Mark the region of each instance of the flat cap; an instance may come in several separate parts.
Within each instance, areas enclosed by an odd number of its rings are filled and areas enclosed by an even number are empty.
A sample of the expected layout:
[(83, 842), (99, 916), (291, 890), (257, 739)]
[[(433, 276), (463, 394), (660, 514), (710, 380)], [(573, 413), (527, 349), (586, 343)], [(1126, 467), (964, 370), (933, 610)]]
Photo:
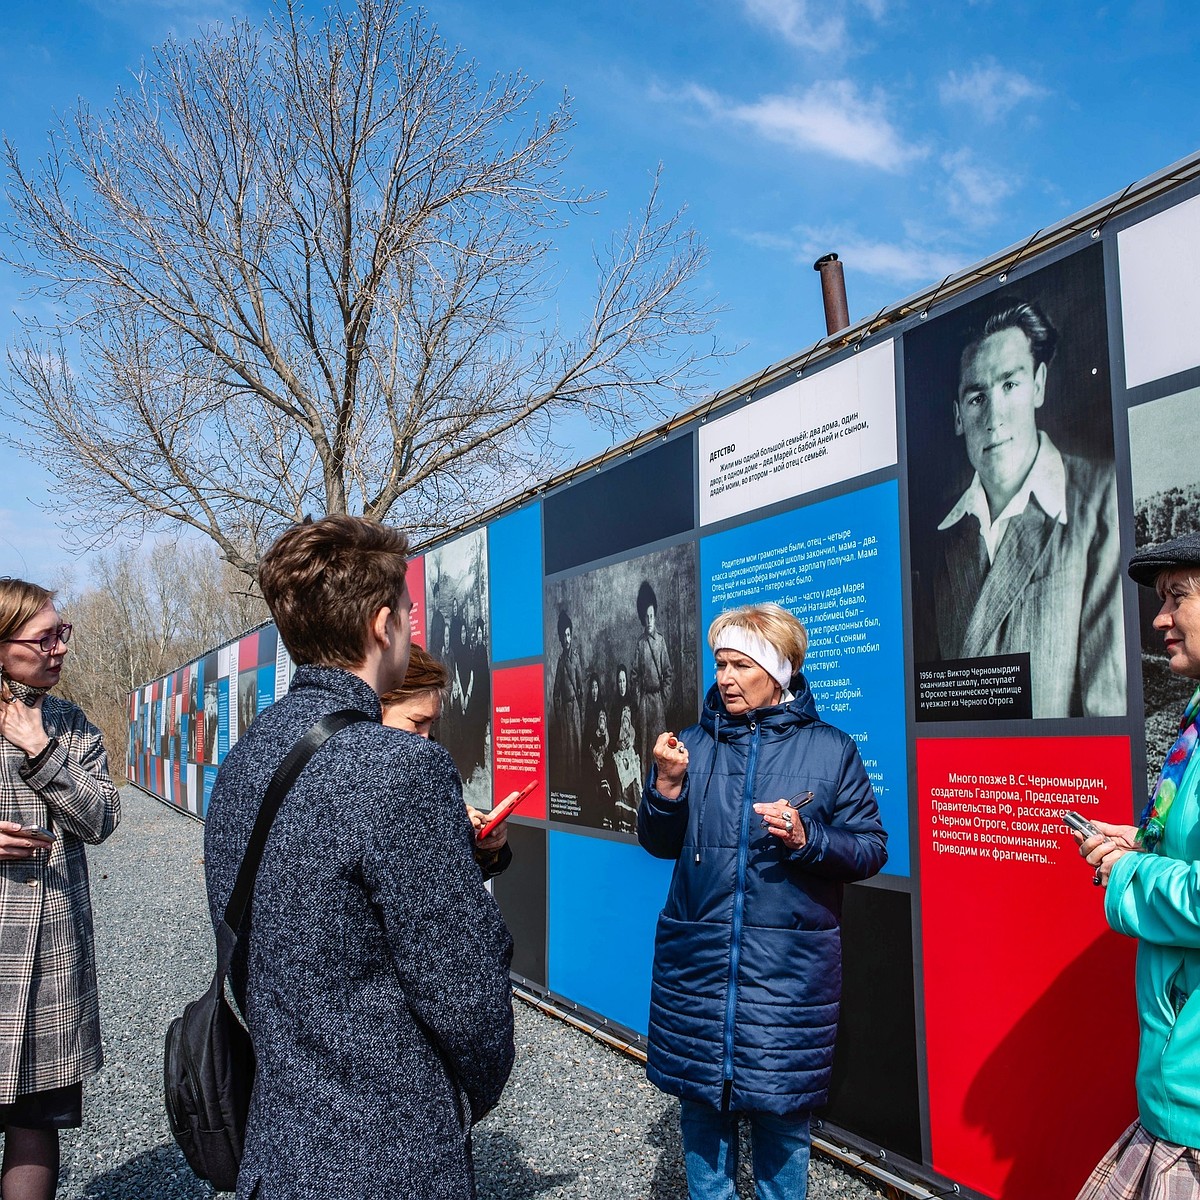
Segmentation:
[(1200, 532), (1195, 532), (1161, 543), (1145, 547), (1134, 554), (1128, 562), (1127, 573), (1135, 582), (1150, 587), (1154, 586), (1160, 572), (1180, 568), (1200, 568)]

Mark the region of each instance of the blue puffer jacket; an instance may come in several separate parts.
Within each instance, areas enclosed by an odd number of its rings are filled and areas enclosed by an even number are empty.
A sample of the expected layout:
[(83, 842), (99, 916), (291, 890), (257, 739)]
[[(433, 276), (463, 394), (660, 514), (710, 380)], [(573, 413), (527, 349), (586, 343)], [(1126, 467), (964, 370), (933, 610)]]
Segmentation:
[[(794, 700), (734, 717), (727, 713), (715, 687), (709, 691), (700, 723), (680, 734), (689, 752), (689, 770), (680, 797), (670, 801), (656, 791), (654, 771), (645, 787), (638, 817), (639, 842), (656, 857), (678, 859), (656, 934), (649, 1033), (648, 1076), (663, 1091), (723, 1109), (784, 1114), (811, 1110), (827, 1101), (841, 990), (840, 919), (843, 883), (873, 877), (886, 861), (886, 841), (873, 792), (853, 739), (819, 719), (808, 686), (800, 676)], [(815, 798), (798, 812), (808, 840), (792, 853), (764, 829), (752, 806), (812, 790)]]

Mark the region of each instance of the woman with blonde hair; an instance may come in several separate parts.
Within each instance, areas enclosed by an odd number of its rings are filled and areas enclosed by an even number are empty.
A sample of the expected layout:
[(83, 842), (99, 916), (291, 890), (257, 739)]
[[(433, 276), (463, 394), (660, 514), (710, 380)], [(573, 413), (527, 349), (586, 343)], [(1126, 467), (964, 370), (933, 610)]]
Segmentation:
[(708, 693), (699, 725), (658, 735), (638, 815), (638, 840), (654, 856), (677, 861), (655, 936), (647, 1075), (659, 1088), (680, 1098), (685, 1164), (691, 1200), (735, 1200), (739, 1118), (751, 1122), (754, 1180), (759, 1200), (802, 1200), (806, 1193), (810, 1139), (809, 1114), (827, 1101), (841, 990), (840, 916), (843, 884), (875, 875), (886, 861), (886, 839), (871, 786), (852, 738), (821, 720), (801, 670), (808, 641), (803, 625), (778, 604), (763, 603), (725, 612), (711, 624), (708, 639), (715, 656), (716, 682)]
[(59, 618), (53, 592), (26, 581), (0, 577), (0, 1008), (6, 1025), (0, 1041), (0, 1125), (4, 1130), (3, 1191), (4, 1200), (52, 1200), (58, 1183), (58, 1129), (81, 1126), (83, 1080), (100, 1068), (102, 1060), (89, 887), (84, 847), (107, 839), (119, 822), (120, 806), (100, 734), (77, 706), (48, 694), (59, 681), (73, 627)]

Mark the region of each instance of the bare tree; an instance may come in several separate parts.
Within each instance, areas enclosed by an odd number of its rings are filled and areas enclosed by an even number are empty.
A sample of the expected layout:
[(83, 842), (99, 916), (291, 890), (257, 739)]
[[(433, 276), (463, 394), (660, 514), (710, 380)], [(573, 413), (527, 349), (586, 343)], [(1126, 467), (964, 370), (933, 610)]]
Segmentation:
[(91, 586), (79, 587), (70, 578), (59, 581), (57, 605), (74, 627), (61, 688), (62, 694), (79, 705), (102, 730), (111, 756), (119, 763), (124, 755), (128, 725), (127, 693), (264, 621), (269, 616), (264, 601), (247, 591), (245, 577), (219, 558), (212, 544), (163, 541), (139, 555), (109, 553), (96, 557), (91, 566)]
[(661, 208), (656, 179), (645, 210), (597, 252), (595, 297), (577, 332), (563, 331), (553, 317), (553, 231), (592, 197), (571, 191), (561, 179), (571, 121), (567, 100), (542, 116), (530, 113), (535, 86), (518, 74), (480, 81), (475, 68), (400, 0), (344, 0), (316, 21), (305, 18), (298, 0), (282, 0), (262, 31), (241, 23), (190, 42), (167, 41), (104, 115), (82, 105), (51, 132), (49, 153), (30, 171), (6, 142), (12, 220), (9, 255), (55, 314), (45, 322), (30, 317), (9, 355), (8, 393), (18, 414), (17, 442), (54, 474), (88, 535), (128, 523), (181, 522), (213, 538), (226, 560), (253, 576), (260, 551), (279, 529), (309, 513), (356, 512), (402, 524), (423, 540), (566, 463), (568, 452), (554, 441), (562, 420), (578, 414), (614, 432), (681, 404), (717, 352), (707, 338), (715, 313), (694, 286), (706, 255), (694, 231)]

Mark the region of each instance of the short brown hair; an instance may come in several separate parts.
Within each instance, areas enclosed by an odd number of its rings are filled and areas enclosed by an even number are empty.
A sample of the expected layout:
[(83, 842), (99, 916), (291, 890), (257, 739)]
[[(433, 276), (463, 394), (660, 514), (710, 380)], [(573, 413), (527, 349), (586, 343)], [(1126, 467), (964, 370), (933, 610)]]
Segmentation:
[(55, 592), (23, 580), (6, 576), (0, 578), (0, 640), (8, 639), (22, 626), (40, 611), (48, 601), (54, 600)]
[(449, 684), (450, 678), (448, 669), (444, 663), (424, 648), (414, 642), (411, 647), (409, 663), (402, 685), (380, 696), (382, 707), (401, 703), (417, 695), (431, 691), (443, 692)]
[(731, 625), (749, 629), (774, 647), (781, 657), (790, 663), (795, 673), (802, 668), (807, 650), (808, 638), (804, 625), (790, 612), (773, 602), (765, 602), (729, 610), (720, 614), (711, 624), (707, 635), (710, 648), (715, 646), (718, 634)]
[(354, 668), (364, 663), (368, 623), (382, 607), (398, 608), (407, 569), (408, 539), (403, 532), (366, 518), (336, 515), (290, 527), (270, 548), (259, 563), (258, 581), (288, 653), (297, 665), (310, 664)]

